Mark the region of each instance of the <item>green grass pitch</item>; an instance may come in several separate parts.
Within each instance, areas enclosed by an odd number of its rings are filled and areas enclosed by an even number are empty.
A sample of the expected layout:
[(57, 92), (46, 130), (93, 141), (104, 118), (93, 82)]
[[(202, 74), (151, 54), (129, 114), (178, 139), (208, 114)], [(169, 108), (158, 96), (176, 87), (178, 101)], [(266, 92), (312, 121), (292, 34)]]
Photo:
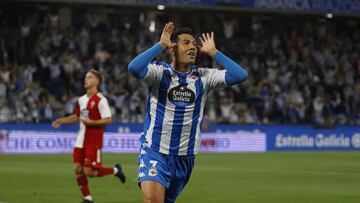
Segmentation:
[[(214, 154), (199, 154), (196, 159), (194, 171), (189, 183), (178, 199), (177, 203), (297, 203), (360, 203), (360, 152), (269, 152), (264, 153)], [(80, 192), (77, 187), (73, 173), (72, 158), (71, 154), (51, 155), (8, 155), (0, 154), (0, 203), (74, 203), (81, 201)], [(96, 203), (134, 203), (141, 202), (141, 195), (136, 183), (137, 167), (135, 162), (137, 155), (133, 154), (103, 154), (104, 164), (111, 165), (116, 162), (121, 162), (128, 177), (126, 185), (122, 184), (112, 176), (90, 179), (90, 189)]]

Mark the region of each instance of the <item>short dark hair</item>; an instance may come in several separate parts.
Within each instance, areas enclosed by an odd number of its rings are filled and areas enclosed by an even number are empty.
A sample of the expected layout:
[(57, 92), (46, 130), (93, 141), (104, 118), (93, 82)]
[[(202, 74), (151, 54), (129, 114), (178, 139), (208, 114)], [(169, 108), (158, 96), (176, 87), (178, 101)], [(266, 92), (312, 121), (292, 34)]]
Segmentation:
[(170, 40), (171, 38), (171, 42), (177, 42), (178, 38), (179, 35), (184, 34), (188, 34), (194, 36), (194, 34), (191, 28), (187, 27), (183, 27), (176, 29), (172, 34)]
[(102, 77), (101, 73), (97, 70), (93, 68), (91, 69), (87, 72), (94, 74), (97, 78), (99, 81), (98, 87), (99, 86), (100, 86), (102, 82)]

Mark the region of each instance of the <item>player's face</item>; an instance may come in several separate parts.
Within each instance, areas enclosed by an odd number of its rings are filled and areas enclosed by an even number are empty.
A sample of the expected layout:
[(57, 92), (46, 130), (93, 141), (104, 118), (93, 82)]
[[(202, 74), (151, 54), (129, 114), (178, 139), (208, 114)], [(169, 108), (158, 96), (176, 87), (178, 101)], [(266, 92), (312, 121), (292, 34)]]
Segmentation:
[(97, 86), (99, 82), (97, 78), (93, 73), (89, 72), (88, 72), (85, 77), (85, 80), (84, 85), (85, 89), (91, 88), (95, 86), (95, 87)]
[(196, 57), (197, 53), (197, 49), (196, 42), (193, 36), (189, 34), (180, 34), (178, 37), (178, 42), (176, 43), (177, 47), (175, 47), (175, 56), (177, 57), (177, 61), (180, 63), (185, 64), (194, 64), (195, 62)]

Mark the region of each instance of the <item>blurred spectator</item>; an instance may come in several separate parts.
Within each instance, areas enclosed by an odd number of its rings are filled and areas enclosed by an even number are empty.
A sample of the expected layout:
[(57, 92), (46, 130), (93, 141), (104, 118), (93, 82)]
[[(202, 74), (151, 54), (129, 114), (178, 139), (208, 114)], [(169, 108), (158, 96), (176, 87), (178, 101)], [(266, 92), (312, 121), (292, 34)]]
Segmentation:
[(53, 119), (53, 112), (52, 108), (49, 103), (49, 99), (47, 94), (45, 93), (41, 93), (39, 96), (40, 107), (39, 108), (39, 121), (42, 122), (51, 122)]
[[(4, 26), (0, 28), (1, 49), (0, 78), (0, 122), (47, 122), (55, 117), (71, 114), (78, 95), (83, 94), (83, 75), (89, 68), (97, 68), (105, 76), (100, 89), (109, 100), (114, 115), (114, 121), (139, 123), (143, 122), (146, 105), (146, 86), (127, 72), (127, 64), (135, 56), (152, 45), (158, 40), (162, 25), (169, 19), (177, 20), (176, 25), (191, 25), (196, 32), (205, 32), (214, 29), (218, 48), (242, 64), (249, 72), (249, 79), (241, 85), (223, 90), (216, 90), (210, 93), (204, 116), (207, 125), (212, 122), (227, 123), (308, 123), (321, 127), (330, 127), (336, 124), (360, 124), (360, 37), (359, 20), (344, 17), (334, 21), (326, 21), (317, 17), (285, 19), (281, 16), (264, 16), (255, 14), (233, 13), (219, 13), (215, 15), (205, 15), (187, 12), (188, 20), (180, 18), (177, 12), (158, 15), (152, 11), (140, 13), (123, 8), (119, 8), (122, 12), (113, 13), (101, 8), (81, 9), (73, 8), (73, 24), (63, 30), (59, 26), (62, 18), (55, 7), (42, 14), (23, 13), (15, 26), (11, 26), (10, 15), (1, 22)], [(199, 64), (221, 68), (221, 66), (206, 56), (200, 55), (198, 59)], [(156, 22), (155, 31), (149, 29), (150, 22)], [(160, 56), (170, 62), (169, 55), (164, 54)], [(20, 34), (9, 36), (10, 30)], [(212, 18), (205, 24), (200, 23), (207, 18)]]

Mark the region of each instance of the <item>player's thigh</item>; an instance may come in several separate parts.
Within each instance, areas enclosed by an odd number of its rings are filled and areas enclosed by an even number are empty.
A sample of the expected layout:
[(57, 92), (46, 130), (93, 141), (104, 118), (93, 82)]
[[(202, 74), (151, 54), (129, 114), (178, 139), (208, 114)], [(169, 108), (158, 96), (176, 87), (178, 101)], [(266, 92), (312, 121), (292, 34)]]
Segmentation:
[(84, 149), (85, 151), (84, 166), (85, 167), (96, 169), (100, 168), (102, 165), (102, 160), (101, 155), (102, 157), (102, 152), (100, 148), (96, 147), (95, 147), (89, 146), (91, 147), (85, 147)]
[(75, 164), (79, 164), (83, 165), (84, 163), (85, 156), (85, 152), (83, 148), (79, 148), (75, 147), (73, 150), (73, 163)]
[(157, 202), (163, 203), (165, 195), (165, 188), (169, 186), (171, 178), (171, 172), (168, 167), (169, 163), (166, 161), (168, 160), (167, 156), (155, 151), (150, 150), (148, 147), (142, 146), (140, 152), (137, 162), (139, 164), (138, 173), (138, 183), (141, 189), (143, 194), (144, 202), (149, 203), (159, 203)]
[(153, 181), (147, 180), (140, 182), (143, 196), (144, 203), (162, 203), (164, 202), (165, 194), (165, 188), (161, 183)]
[(165, 203), (171, 203), (175, 202), (175, 201), (180, 194), (183, 190), (185, 187), (187, 183), (188, 179), (187, 180), (183, 179), (178, 179), (174, 178), (170, 183), (170, 184), (169, 188), (166, 189), (165, 194)]
[(182, 156), (180, 157), (176, 157), (174, 158), (175, 174), (172, 178), (169, 186), (166, 190), (165, 195), (165, 201), (166, 203), (170, 203), (175, 202), (175, 201), (179, 195), (183, 190), (188, 182), (191, 176), (194, 165), (195, 156)]
[(73, 152), (73, 156), (74, 170), (75, 174), (79, 175), (83, 174), (83, 166), (85, 155), (84, 150), (81, 148), (74, 148)]
[(138, 184), (141, 188), (141, 182), (146, 181), (151, 181), (159, 183), (165, 187), (166, 188), (169, 186), (171, 178), (171, 171), (169, 170), (166, 155), (163, 155), (157, 152), (152, 151), (150, 150), (146, 150), (141, 153), (137, 160), (138, 166)]

